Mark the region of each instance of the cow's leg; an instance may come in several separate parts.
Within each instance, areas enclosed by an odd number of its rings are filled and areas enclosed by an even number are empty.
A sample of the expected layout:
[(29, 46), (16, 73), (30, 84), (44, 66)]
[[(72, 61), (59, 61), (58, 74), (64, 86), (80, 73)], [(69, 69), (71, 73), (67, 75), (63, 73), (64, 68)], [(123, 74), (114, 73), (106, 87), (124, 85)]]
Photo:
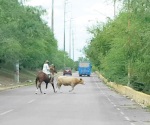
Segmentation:
[(59, 92), (62, 93), (61, 89), (61, 85), (57, 88), (59, 88)]
[(71, 85), (72, 89), (68, 92), (72, 92), (74, 89), (74, 85)]
[(59, 86), (57, 82), (57, 91), (58, 89), (60, 93), (62, 93), (61, 88), (60, 90), (61, 86), (60, 84)]

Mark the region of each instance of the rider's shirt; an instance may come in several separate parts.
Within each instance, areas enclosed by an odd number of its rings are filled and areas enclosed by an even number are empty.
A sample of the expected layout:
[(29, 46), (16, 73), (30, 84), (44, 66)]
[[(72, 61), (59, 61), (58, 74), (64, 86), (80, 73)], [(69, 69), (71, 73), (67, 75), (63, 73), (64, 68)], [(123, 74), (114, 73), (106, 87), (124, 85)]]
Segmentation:
[(50, 74), (50, 69), (48, 64), (46, 62), (43, 66), (43, 72), (46, 74)]

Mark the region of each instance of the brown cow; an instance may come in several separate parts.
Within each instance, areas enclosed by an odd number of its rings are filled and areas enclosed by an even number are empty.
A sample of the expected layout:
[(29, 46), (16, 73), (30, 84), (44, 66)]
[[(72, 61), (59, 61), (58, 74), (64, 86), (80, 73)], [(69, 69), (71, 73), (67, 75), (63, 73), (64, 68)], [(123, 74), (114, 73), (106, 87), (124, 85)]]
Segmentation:
[(69, 92), (73, 91), (75, 86), (79, 84), (84, 84), (84, 82), (82, 78), (78, 78), (69, 76), (59, 76), (57, 79), (57, 86), (60, 91), (61, 84), (62, 85), (67, 86), (71, 86), (72, 88)]

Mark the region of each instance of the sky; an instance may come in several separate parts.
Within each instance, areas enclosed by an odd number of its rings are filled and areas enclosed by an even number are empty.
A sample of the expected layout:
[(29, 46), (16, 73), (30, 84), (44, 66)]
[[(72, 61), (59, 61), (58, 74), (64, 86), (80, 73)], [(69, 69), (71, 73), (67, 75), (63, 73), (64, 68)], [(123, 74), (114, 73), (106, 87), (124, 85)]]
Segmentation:
[[(58, 0), (54, 0), (54, 35), (58, 42), (58, 47), (60, 50), (64, 50), (64, 9), (65, 1), (66, 1), (66, 5), (65, 18), (66, 18), (65, 23), (65, 50), (70, 56), (73, 60), (77, 61), (79, 57), (85, 57), (83, 50), (84, 46), (86, 46), (88, 41), (89, 41), (92, 36), (88, 33), (87, 28), (93, 25), (98, 21), (99, 22), (105, 23), (107, 21), (108, 17), (112, 19), (113, 19), (114, 15), (114, 7), (113, 0)], [(49, 27), (51, 27), (51, 16), (52, 0), (27, 0), (29, 1), (24, 4), (28, 5), (36, 7), (36, 6), (40, 6), (44, 9), (46, 9), (47, 13), (41, 18), (47, 22)], [(120, 8), (120, 4), (116, 2), (116, 14), (119, 12)]]

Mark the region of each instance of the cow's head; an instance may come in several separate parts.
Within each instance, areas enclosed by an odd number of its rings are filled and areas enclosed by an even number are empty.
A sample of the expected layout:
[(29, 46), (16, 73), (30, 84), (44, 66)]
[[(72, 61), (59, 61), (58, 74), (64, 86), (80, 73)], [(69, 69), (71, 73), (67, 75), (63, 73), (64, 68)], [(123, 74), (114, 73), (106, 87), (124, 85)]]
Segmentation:
[(79, 83), (84, 85), (85, 84), (83, 79), (81, 78), (80, 77), (80, 82)]

